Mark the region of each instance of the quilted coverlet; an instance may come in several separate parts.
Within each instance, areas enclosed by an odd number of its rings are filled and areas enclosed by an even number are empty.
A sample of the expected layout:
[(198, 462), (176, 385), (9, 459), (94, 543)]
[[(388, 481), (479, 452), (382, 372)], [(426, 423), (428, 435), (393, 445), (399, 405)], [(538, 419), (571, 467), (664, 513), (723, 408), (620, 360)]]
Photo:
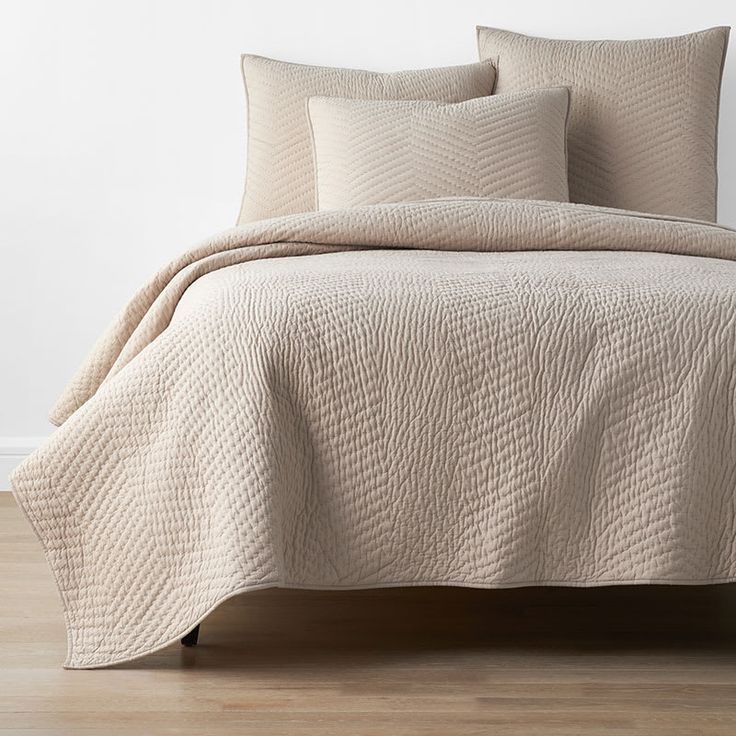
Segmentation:
[(68, 630), (68, 667), (99, 667), (145, 655), (179, 638), (226, 597), (266, 586), (340, 588), (427, 584), (496, 587), (538, 584), (702, 583), (736, 581), (736, 233), (723, 227), (578, 205), (507, 200), (459, 199), (295, 215), (232, 229), (191, 250), (157, 274), (133, 299), (96, 347), (52, 412), (59, 429), (12, 477), (14, 492), (41, 540), (60, 589)]

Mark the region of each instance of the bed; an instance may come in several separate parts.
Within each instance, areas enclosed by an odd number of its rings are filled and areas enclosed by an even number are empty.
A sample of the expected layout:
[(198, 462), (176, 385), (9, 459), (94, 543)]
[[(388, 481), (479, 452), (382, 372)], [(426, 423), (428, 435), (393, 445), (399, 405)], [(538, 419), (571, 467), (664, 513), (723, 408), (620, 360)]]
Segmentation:
[[(67, 668), (100, 667), (141, 657), (183, 637), (223, 600), (246, 591), (268, 587), (331, 589), (432, 585), (496, 588), (528, 585), (699, 584), (736, 581), (736, 231), (702, 219), (569, 202), (558, 180), (563, 144), (547, 168), (550, 197), (453, 196), (257, 216), (191, 249), (162, 269), (137, 293), (95, 347), (51, 412), (58, 431), (12, 475), (13, 490), (44, 548), (63, 600), (69, 643)], [(380, 115), (436, 116), (432, 102), (390, 109), (379, 100)], [(564, 141), (568, 94), (543, 96), (560, 114), (552, 139)], [(478, 103), (461, 104), (462, 125), (475, 126)], [(546, 173), (537, 171), (523, 183), (541, 182)], [(339, 199), (345, 183), (330, 189)]]

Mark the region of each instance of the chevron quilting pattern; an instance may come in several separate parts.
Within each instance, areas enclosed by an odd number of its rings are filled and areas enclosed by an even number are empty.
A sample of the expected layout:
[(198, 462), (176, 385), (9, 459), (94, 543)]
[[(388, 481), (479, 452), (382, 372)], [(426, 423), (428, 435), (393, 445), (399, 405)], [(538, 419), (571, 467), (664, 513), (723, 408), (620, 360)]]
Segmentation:
[(309, 99), (309, 110), (314, 140), (319, 210), (390, 202), (411, 201), (448, 196), (504, 197), (560, 201), (568, 200), (565, 131), (569, 94), (567, 88), (553, 88), (485, 97), (454, 104), (419, 101), (375, 101), (318, 97)]
[(482, 63), (453, 67), (386, 73), (293, 64), (251, 55), (243, 55), (242, 66), (248, 101), (248, 138), (247, 183), (238, 224), (275, 216), (315, 210), (314, 166), (306, 103), (310, 96), (329, 96), (370, 99), (434, 100), (449, 103), (490, 95), (494, 86), (495, 74), (492, 64)]
[(570, 200), (578, 202), (707, 220), (716, 220), (717, 180), (717, 134), (720, 82), (729, 29), (721, 27), (679, 37), (626, 41), (566, 41), (535, 38), (501, 30), (480, 27), (478, 33), (480, 57), (497, 65), (497, 93), (541, 86), (564, 85), (571, 88), (571, 103), (568, 137)]

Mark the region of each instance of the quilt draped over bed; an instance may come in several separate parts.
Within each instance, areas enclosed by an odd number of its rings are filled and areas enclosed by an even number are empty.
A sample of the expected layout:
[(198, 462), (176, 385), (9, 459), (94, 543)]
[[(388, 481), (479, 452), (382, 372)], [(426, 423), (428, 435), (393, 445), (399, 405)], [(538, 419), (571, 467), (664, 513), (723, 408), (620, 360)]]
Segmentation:
[(39, 536), (59, 587), (68, 624), (68, 667), (98, 667), (142, 656), (178, 639), (226, 597), (261, 586), (347, 588), (429, 584), (495, 587), (541, 584), (704, 583), (736, 580), (736, 235), (724, 227), (578, 205), (506, 200), (453, 199), (297, 215), (234, 228), (198, 246), (162, 270), (136, 295), (97, 345), (52, 412), (59, 430), (12, 475), (13, 491)]

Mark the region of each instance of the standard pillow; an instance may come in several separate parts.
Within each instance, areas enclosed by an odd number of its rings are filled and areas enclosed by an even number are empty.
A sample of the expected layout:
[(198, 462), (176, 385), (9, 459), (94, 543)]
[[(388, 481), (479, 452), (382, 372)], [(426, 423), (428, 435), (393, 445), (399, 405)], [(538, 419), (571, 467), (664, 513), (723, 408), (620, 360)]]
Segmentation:
[(245, 54), (242, 58), (242, 68), (246, 89), (248, 112), (248, 149), (246, 186), (238, 224), (269, 217), (315, 210), (314, 168), (307, 110), (307, 98), (319, 95), (371, 99), (411, 99), (456, 102), (491, 94), (495, 78), (493, 66), (489, 63), (391, 73), (300, 65)]
[(570, 201), (715, 221), (717, 199), (717, 128), (721, 77), (729, 29), (723, 26), (679, 37), (624, 41), (579, 41), (542, 39), (491, 28), (477, 27), (480, 58), (491, 61), (497, 69), (496, 93), (541, 86), (564, 85), (572, 90), (568, 135)]
[(566, 123), (569, 101), (568, 88), (553, 88), (486, 97), (454, 104), (419, 101), (375, 101), (314, 97), (309, 100), (309, 112), (313, 134), (319, 209), (331, 209), (389, 202), (402, 202), (452, 196), (500, 197), (568, 201), (566, 149)]

